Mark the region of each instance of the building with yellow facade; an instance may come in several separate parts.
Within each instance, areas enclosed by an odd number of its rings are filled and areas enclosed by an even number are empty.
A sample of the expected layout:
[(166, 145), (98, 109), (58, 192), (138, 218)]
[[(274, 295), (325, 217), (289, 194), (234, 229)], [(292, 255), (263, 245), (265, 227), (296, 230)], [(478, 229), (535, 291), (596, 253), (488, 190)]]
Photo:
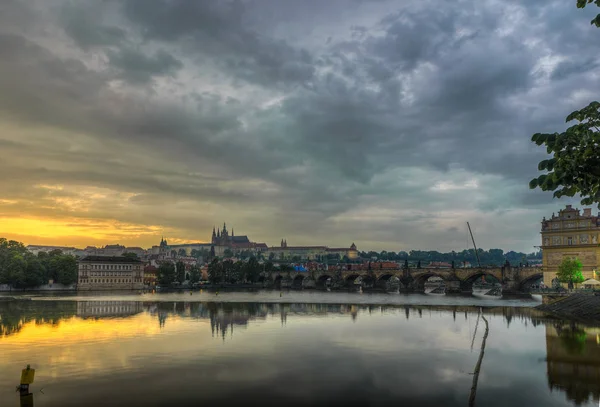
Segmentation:
[(553, 214), (550, 219), (543, 218), (541, 230), (543, 261), (543, 276), (545, 286), (552, 286), (552, 281), (555, 277), (560, 264), (565, 257), (577, 257), (582, 263), (583, 268), (582, 273), (585, 279), (596, 278), (596, 272), (600, 255), (600, 247), (598, 243), (600, 232), (600, 217), (593, 216), (590, 208), (585, 208), (582, 212), (568, 204), (565, 209), (560, 210), (558, 215)]
[(358, 258), (358, 251), (356, 246), (353, 242), (349, 248), (330, 248), (326, 246), (287, 246), (287, 240), (282, 239), (280, 246), (270, 247), (267, 251), (267, 255), (274, 260), (290, 261), (295, 259), (303, 261), (306, 260), (312, 260), (323, 261), (331, 256), (339, 260), (346, 258), (349, 260), (354, 260)]

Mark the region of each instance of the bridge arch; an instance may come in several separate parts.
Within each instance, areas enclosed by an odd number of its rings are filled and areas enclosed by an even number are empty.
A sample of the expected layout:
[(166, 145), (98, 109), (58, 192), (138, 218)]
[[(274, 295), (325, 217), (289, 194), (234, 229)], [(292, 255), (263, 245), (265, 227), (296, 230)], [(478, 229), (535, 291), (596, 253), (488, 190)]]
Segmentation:
[(348, 283), (352, 283), (359, 277), (361, 277), (361, 274), (357, 273), (352, 273), (344, 277), (344, 280)]
[(316, 284), (317, 288), (325, 288), (327, 285), (327, 281), (331, 279), (331, 283), (333, 280), (332, 276), (331, 276), (327, 274), (323, 274), (316, 279)]
[(424, 291), (425, 289), (425, 283), (432, 277), (437, 277), (441, 278), (445, 282), (447, 279), (445, 275), (441, 273), (430, 272), (426, 272), (424, 273), (413, 277), (413, 284), (414, 288), (418, 291)]
[(473, 284), (479, 279), (480, 281), (482, 277), (490, 277), (497, 283), (502, 283), (502, 281), (498, 280), (497, 276), (494, 275), (481, 270), (479, 270), (464, 278), (461, 282), (461, 289), (466, 290), (472, 290)]
[(387, 288), (388, 284), (392, 281), (396, 280), (397, 284), (398, 284), (398, 288), (403, 288), (403, 285), (400, 279), (396, 274), (396, 273), (391, 272), (387, 273), (387, 272), (382, 274), (376, 279), (375, 283), (378, 288)]
[(305, 274), (300, 274), (295, 275), (292, 280), (292, 288), (302, 288), (304, 279), (308, 276), (303, 275)]
[(282, 284), (281, 285), (283, 278), (284, 277), (280, 274), (276, 274), (278, 275), (275, 275), (273, 280), (275, 289), (276, 288), (281, 288)]
[(533, 274), (523, 279), (519, 282), (519, 291), (529, 291), (532, 284), (537, 281), (541, 279), (543, 279), (543, 273), (541, 272), (539, 273)]

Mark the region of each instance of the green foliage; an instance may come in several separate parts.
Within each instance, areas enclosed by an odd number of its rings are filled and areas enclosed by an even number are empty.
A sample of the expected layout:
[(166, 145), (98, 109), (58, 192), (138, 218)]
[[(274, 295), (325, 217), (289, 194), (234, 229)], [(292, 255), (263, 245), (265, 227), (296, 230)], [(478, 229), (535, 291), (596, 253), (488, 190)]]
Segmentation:
[(157, 280), (161, 286), (169, 286), (175, 281), (176, 277), (176, 272), (175, 267), (171, 262), (167, 262), (160, 264), (157, 274)]
[(76, 259), (72, 256), (64, 255), (55, 256), (51, 261), (53, 262), (53, 269), (57, 272), (56, 281), (60, 283), (65, 285), (69, 285), (77, 282), (78, 274), (77, 263)]
[(15, 241), (9, 241), (4, 238), (0, 238), (0, 284), (7, 284), (16, 288), (33, 288), (48, 283), (48, 280), (53, 280), (57, 283), (68, 285), (75, 283), (78, 277), (77, 264), (75, 257), (63, 254), (61, 250), (54, 250), (48, 253), (41, 252), (36, 256), (27, 250), (22, 243)]
[(279, 267), (279, 271), (282, 272), (288, 272), (293, 270), (293, 267), (291, 265), (287, 264), (280, 264)]
[(233, 257), (233, 253), (231, 249), (228, 248), (224, 250), (223, 255), (225, 258), (229, 258)]
[(561, 263), (558, 268), (557, 276), (559, 280), (564, 283), (580, 283), (584, 281), (584, 278), (582, 274), (582, 264), (580, 260), (576, 258), (571, 258), (565, 257)]
[(553, 196), (557, 198), (564, 196), (572, 197), (578, 194), (582, 197), (581, 203), (586, 206), (595, 203), (600, 207), (600, 102), (594, 101), (581, 110), (573, 112), (566, 118), (567, 122), (575, 120), (579, 122), (562, 133), (545, 134), (537, 133), (532, 136), (532, 141), (539, 146), (545, 145), (548, 154), (552, 154), (551, 158), (541, 161), (538, 165), (538, 170), (547, 172), (531, 180), (529, 185), (531, 189), (539, 188), (544, 191), (554, 191)]
[(176, 270), (176, 279), (181, 285), (185, 280), (186, 274), (185, 269), (185, 265), (182, 261), (178, 261), (175, 266)]
[(235, 275), (234, 270), (234, 263), (233, 261), (228, 259), (222, 262), (222, 266), (223, 280), (228, 283), (232, 283), (236, 282), (239, 278), (239, 276)]
[(190, 270), (189, 277), (190, 275), (190, 283), (194, 284), (195, 283), (199, 282), (201, 278), (201, 274), (200, 269), (197, 265), (193, 265)]
[[(577, 0), (577, 7), (580, 8), (584, 8), (589, 4), (594, 4), (599, 7), (600, 7), (600, 0)], [(595, 27), (600, 27), (600, 14), (598, 14), (595, 18), (591, 20), (591, 24), (597, 26)]]
[(267, 261), (264, 266), (264, 270), (267, 276), (271, 276), (275, 268), (273, 262), (271, 261)]
[(262, 268), (255, 257), (251, 257), (245, 265), (244, 270), (245, 278), (250, 282), (256, 282), (258, 279), (262, 270)]
[(122, 254), (122, 258), (123, 257), (130, 259), (134, 259), (136, 260), (138, 259), (138, 255), (136, 253), (130, 252), (126, 252)]
[(216, 284), (222, 281), (223, 281), (223, 270), (222, 263), (219, 262), (218, 258), (214, 258), (208, 266), (208, 278), (211, 284)]
[(210, 253), (211, 252), (207, 249), (203, 249), (192, 249), (191, 254), (191, 256), (197, 259), (203, 258), (201, 259), (206, 260), (208, 257)]
[(574, 326), (569, 327), (571, 328), (564, 329), (560, 329), (558, 333), (561, 340), (561, 344), (568, 354), (575, 355), (581, 355), (585, 350), (587, 335), (584, 329)]
[[(360, 252), (359, 254), (362, 259), (371, 259), (373, 256), (380, 260), (402, 262), (406, 259), (413, 264), (415, 264), (420, 261), (424, 268), (430, 262), (445, 262), (450, 263), (454, 260), (459, 268), (463, 262), (469, 262), (473, 265), (477, 265), (477, 257), (473, 249), (458, 252), (447, 252), (412, 250), (408, 252), (384, 252), (380, 253), (374, 252)], [(511, 251), (504, 253), (503, 249), (491, 249), (487, 251), (482, 249), (478, 249), (478, 254), (483, 266), (491, 265), (498, 266), (502, 266), (507, 259), (512, 265), (522, 263), (525, 256), (525, 262), (543, 259), (541, 251), (527, 254), (518, 252)]]

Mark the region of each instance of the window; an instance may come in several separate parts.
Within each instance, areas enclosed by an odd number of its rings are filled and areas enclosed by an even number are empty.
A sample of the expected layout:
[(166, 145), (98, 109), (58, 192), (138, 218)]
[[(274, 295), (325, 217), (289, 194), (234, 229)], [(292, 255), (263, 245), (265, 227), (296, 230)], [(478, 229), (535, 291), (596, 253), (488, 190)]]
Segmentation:
[(573, 239), (572, 237), (568, 237), (567, 239), (567, 243), (568, 245), (572, 245), (573, 243)]

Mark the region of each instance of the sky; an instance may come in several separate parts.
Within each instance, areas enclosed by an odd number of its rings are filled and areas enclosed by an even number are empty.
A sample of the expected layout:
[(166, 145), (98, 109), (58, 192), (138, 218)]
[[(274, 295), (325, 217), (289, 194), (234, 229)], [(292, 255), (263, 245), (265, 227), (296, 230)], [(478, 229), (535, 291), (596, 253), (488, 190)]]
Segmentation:
[(347, 248), (354, 241), (360, 250), (463, 250), (470, 247), (466, 222), (470, 222), (478, 247), (531, 252), (539, 243), (540, 220), (579, 200), (553, 199), (552, 194), (527, 188), (546, 152), (529, 141), (534, 133), (564, 131), (566, 116), (596, 99), (600, 86), (598, 63), (600, 30), (589, 25), (598, 8), (577, 9), (574, 0), (449, 0), (232, 0), (212, 1), (158, 0), (3, 0), (0, 4), (0, 212), (0, 236), (30, 244), (85, 246), (117, 243), (149, 247), (165, 236), (172, 243), (209, 241), (213, 226), (223, 225), (258, 242), (277, 245), (284, 237), (290, 246), (315, 244)]

